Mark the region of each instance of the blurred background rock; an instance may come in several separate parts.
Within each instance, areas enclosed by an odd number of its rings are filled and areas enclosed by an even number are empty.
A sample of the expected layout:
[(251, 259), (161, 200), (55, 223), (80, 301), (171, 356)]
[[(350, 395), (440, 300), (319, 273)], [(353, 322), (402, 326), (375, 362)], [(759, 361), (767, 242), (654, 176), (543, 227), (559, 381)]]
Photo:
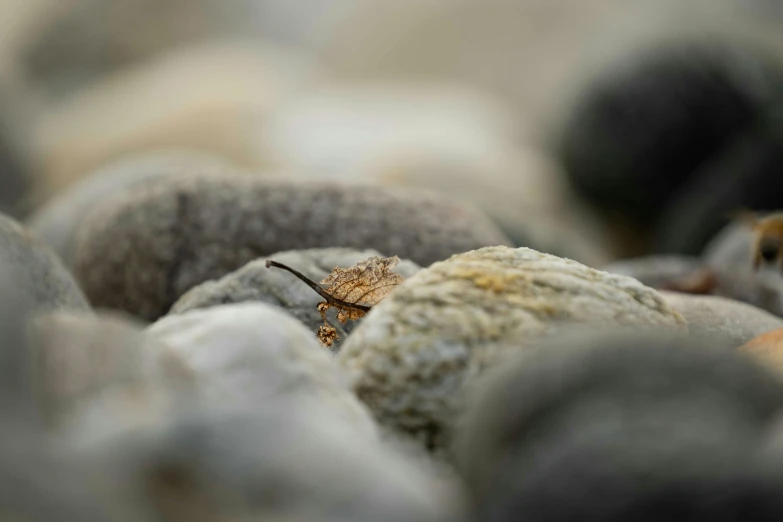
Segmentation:
[(479, 205), (517, 243), (598, 266), (621, 257), (659, 252), (697, 254), (728, 221), (726, 213), (741, 206), (769, 209), (780, 206), (775, 185), (783, 138), (778, 111), (783, 71), (782, 9), (772, 0), (667, 1), (573, 0), (555, 3), (542, 0), (402, 0), (385, 4), (370, 0), (113, 0), (6, 0), (0, 8), (0, 16), (8, 25), (0, 44), (0, 88), (5, 93), (0, 121), (0, 165), (3, 169), (0, 209), (21, 218), (85, 175), (117, 159), (163, 149), (190, 149), (218, 156), (255, 171), (283, 170), (292, 176), (432, 188)]

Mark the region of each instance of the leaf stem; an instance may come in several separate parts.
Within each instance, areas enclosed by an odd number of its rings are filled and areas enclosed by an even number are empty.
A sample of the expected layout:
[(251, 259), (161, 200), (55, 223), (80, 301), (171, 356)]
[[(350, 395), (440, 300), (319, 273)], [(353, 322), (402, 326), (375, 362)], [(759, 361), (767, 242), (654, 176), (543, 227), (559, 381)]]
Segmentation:
[(360, 310), (364, 312), (370, 311), (371, 307), (369, 306), (351, 303), (334, 297), (325, 291), (322, 287), (299, 272), (285, 265), (272, 260), (266, 260), (266, 268), (275, 267), (285, 270), (291, 273), (310, 287), (329, 303), (336, 307), (346, 308)]

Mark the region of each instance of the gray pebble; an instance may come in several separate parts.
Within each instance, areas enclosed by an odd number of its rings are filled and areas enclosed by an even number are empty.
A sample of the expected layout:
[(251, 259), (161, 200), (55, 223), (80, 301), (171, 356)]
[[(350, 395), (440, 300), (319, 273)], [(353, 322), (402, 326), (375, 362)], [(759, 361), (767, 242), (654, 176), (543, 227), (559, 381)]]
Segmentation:
[[(281, 252), (254, 261), (216, 281), (208, 281), (188, 291), (173, 306), (170, 314), (179, 314), (190, 310), (225, 304), (253, 301), (265, 302), (282, 308), (298, 319), (315, 334), (323, 321), (315, 306), (324, 299), (291, 274), (274, 268), (264, 266), (267, 258), (290, 266), (317, 283), (327, 276), (336, 267), (348, 268), (363, 260), (381, 254), (374, 250), (358, 250), (343, 248), (331, 248)], [(349, 321), (344, 325), (335, 320), (335, 310), (329, 310), (327, 317), (340, 337), (332, 346), (333, 351), (337, 351), (342, 342), (361, 320)], [(402, 260), (393, 271), (407, 278), (416, 273), (420, 268), (412, 261)]]
[(429, 193), (374, 187), (292, 182), (242, 175), (180, 176), (154, 180), (128, 190), (97, 209), (86, 218), (76, 242), (74, 271), (94, 306), (119, 309), (148, 320), (154, 320), (166, 313), (181, 295), (198, 284), (221, 277), (259, 257), (290, 249), (329, 247), (373, 248), (387, 256), (395, 255), (425, 265), (457, 253), (488, 245), (506, 244), (507, 240), (495, 226), (478, 212)]
[(49, 245), (69, 267), (72, 262), (74, 237), (79, 229), (85, 216), (98, 204), (105, 199), (137, 183), (150, 179), (183, 173), (190, 173), (208, 171), (226, 171), (231, 168), (227, 161), (204, 153), (189, 151), (170, 150), (127, 157), (104, 166), (68, 188), (35, 212), (28, 220), (29, 228)]
[(433, 522), (460, 521), (462, 503), (450, 484), (435, 480), (401, 455), (343, 423), (335, 422), (329, 411), (301, 402), (291, 396), (257, 405), (252, 412), (220, 409), (180, 412), (161, 424), (76, 446), (76, 451), (89, 462), (101, 462), (110, 478), (105, 487), (125, 492), (129, 501), (162, 519), (170, 521), (275, 520), (294, 520), (306, 522)]
[(375, 433), (374, 423), (366, 408), (349, 392), (347, 379), (327, 349), (320, 345), (313, 332), (307, 330), (301, 323), (279, 308), (263, 303), (246, 302), (190, 311), (166, 317), (149, 327), (149, 334), (174, 349), (195, 373), (201, 399), (210, 405), (252, 408), (280, 396), (295, 395), (320, 405), (352, 425), (358, 431)]

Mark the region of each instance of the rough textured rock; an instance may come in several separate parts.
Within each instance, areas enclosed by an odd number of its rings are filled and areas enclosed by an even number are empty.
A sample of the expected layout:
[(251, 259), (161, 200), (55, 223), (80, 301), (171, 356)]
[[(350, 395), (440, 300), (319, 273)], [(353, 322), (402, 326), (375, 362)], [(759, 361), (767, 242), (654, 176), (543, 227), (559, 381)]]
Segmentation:
[(470, 402), (457, 447), (461, 469), (479, 506), (479, 519), (492, 521), (531, 520), (567, 521), (581, 518), (612, 521), (634, 520), (733, 520), (738, 512), (753, 512), (754, 519), (774, 521), (781, 506), (779, 481), (759, 455), (759, 441), (776, 418), (783, 401), (783, 387), (773, 374), (738, 353), (685, 339), (632, 335), (582, 335), (551, 340), (528, 351), (491, 375), (478, 387)]
[(206, 280), (219, 278), (261, 256), (292, 249), (331, 247), (372, 248), (386, 255), (395, 255), (425, 265), (457, 253), (488, 245), (507, 244), (507, 239), (487, 218), (472, 209), (428, 193), (399, 189), (318, 183), (299, 183), (240, 175), (202, 175), (151, 180), (105, 203), (89, 215), (78, 238), (73, 269), (93, 305), (120, 309), (151, 321), (165, 314), (183, 293)]
[(489, 247), (458, 255), (421, 271), (406, 281), (374, 308), (346, 341), (339, 355), (340, 363), (354, 374), (354, 390), (382, 424), (417, 437), (430, 448), (441, 448), (447, 444), (449, 424), (459, 407), (464, 382), (494, 360), (503, 351), (497, 346), (513, 341), (529, 341), (563, 327), (580, 324), (601, 328), (614, 327), (650, 328), (677, 331), (685, 328), (684, 320), (658, 293), (633, 279), (594, 270), (578, 263), (523, 248)]
[[(179, 314), (191, 310), (226, 304), (245, 302), (264, 302), (284, 309), (299, 320), (312, 332), (316, 332), (323, 321), (315, 306), (324, 299), (289, 273), (264, 266), (267, 258), (290, 266), (316, 282), (322, 281), (336, 266), (346, 268), (372, 256), (380, 255), (377, 251), (337, 248), (280, 252), (254, 261), (216, 281), (208, 281), (188, 291), (172, 307), (170, 314)], [(326, 314), (342, 339), (333, 343), (332, 350), (337, 351), (343, 340), (360, 321), (349, 321), (344, 325), (335, 320), (335, 310), (331, 310)], [(402, 260), (393, 271), (406, 278), (410, 277), (420, 269), (414, 262)]]
[(123, 492), (127, 502), (142, 508), (154, 519), (181, 522), (196, 520), (295, 520), (305, 522), (365, 522), (370, 520), (408, 522), (460, 522), (462, 502), (450, 484), (440, 483), (402, 456), (331, 417), (328, 411), (300, 404), (290, 397), (259, 405), (251, 411), (213, 410), (177, 413), (158, 425), (100, 440), (88, 437), (75, 447), (87, 462), (99, 462), (107, 472), (106, 489)]
[(186, 361), (196, 374), (201, 397), (208, 404), (251, 408), (285, 394), (299, 396), (332, 411), (351, 424), (359, 431), (374, 432), (374, 423), (366, 410), (349, 391), (347, 382), (328, 350), (319, 345), (314, 333), (304, 328), (298, 321), (278, 308), (262, 303), (241, 303), (191, 311), (163, 318), (149, 328), (148, 333), (171, 347)]
[(227, 172), (232, 168), (226, 160), (200, 152), (180, 150), (170, 150), (127, 157), (100, 168), (58, 195), (35, 212), (28, 220), (28, 225), (31, 230), (48, 243), (66, 264), (70, 265), (72, 260), (74, 236), (81, 226), (83, 219), (97, 204), (139, 182), (154, 178), (178, 174), (217, 171)]
[(680, 312), (687, 322), (690, 334), (697, 336), (716, 337), (736, 347), (765, 332), (783, 327), (783, 319), (748, 304), (716, 296), (701, 296), (662, 291), (661, 293), (672, 308)]
[(211, 42), (175, 50), (106, 78), (55, 105), (45, 107), (32, 130), (31, 147), (40, 171), (39, 199), (48, 199), (81, 176), (123, 156), (163, 148), (190, 148), (222, 156), (246, 168), (261, 169), (270, 167), (260, 144), (269, 111), (283, 101), (300, 93), (318, 74), (311, 62), (297, 52), (252, 42), (230, 40)]
[(33, 377), (39, 406), (44, 417), (51, 425), (58, 425), (88, 401), (116, 386), (137, 387), (160, 384), (181, 392), (190, 391), (194, 385), (194, 374), (174, 350), (144, 332), (141, 325), (123, 316), (104, 313), (99, 315), (59, 312), (35, 317), (30, 324), (30, 348), (33, 352)]
[(0, 269), (10, 284), (17, 288), (20, 293), (29, 297), (33, 309), (42, 312), (60, 309), (89, 310), (89, 305), (83, 293), (63, 264), (45, 244), (34, 237), (21, 225), (10, 218), (0, 215)]

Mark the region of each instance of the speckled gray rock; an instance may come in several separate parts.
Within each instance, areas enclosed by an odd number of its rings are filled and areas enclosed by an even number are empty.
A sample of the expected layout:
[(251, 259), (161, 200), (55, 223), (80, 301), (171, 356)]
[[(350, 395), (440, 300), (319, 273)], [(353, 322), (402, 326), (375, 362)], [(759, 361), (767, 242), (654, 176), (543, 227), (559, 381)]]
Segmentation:
[(301, 323), (279, 308), (263, 303), (240, 303), (186, 312), (163, 318), (149, 328), (149, 333), (171, 347), (186, 361), (196, 374), (201, 399), (211, 405), (242, 407), (252, 407), (282, 395), (296, 395), (320, 405), (353, 425), (358, 430), (375, 433), (375, 426), (365, 407), (349, 392), (347, 380), (331, 355)]
[(45, 419), (52, 425), (57, 425), (89, 400), (115, 386), (141, 386), (161, 384), (181, 392), (192, 389), (195, 384), (195, 377), (184, 361), (174, 350), (144, 332), (141, 325), (125, 317), (109, 313), (97, 315), (59, 312), (35, 317), (30, 324), (30, 348), (33, 353), (33, 377), (39, 407)]
[(99, 462), (107, 472), (106, 488), (126, 494), (126, 501), (147, 511), (153, 519), (180, 522), (196, 520), (279, 520), (309, 522), (460, 522), (463, 503), (451, 484), (436, 480), (403, 456), (335, 419), (324, 409), (300, 403), (291, 396), (258, 405), (253, 412), (220, 409), (179, 412), (160, 424), (98, 440), (89, 436), (74, 445), (75, 453), (88, 462)]
[(31, 235), (27, 230), (14, 220), (0, 215), (0, 268), (10, 283), (29, 297), (33, 309), (42, 312), (60, 309), (89, 310), (89, 305), (84, 295), (70, 274), (52, 251), (41, 241)]
[[(317, 303), (323, 300), (319, 295), (289, 273), (276, 269), (270, 269), (265, 266), (266, 257), (251, 262), (217, 281), (209, 281), (198, 286), (185, 293), (172, 308), (170, 314), (179, 314), (190, 310), (225, 304), (252, 301), (268, 303), (283, 308), (299, 320), (314, 333), (324, 323), (316, 307)], [(363, 260), (380, 254), (374, 250), (358, 250), (342, 248), (300, 250), (276, 253), (268, 257), (295, 269), (316, 282), (321, 281), (336, 267), (350, 267)], [(335, 320), (335, 310), (329, 310), (326, 315), (341, 337), (330, 347), (337, 352), (343, 340), (361, 320), (349, 321), (344, 325)], [(407, 278), (419, 271), (420, 267), (411, 261), (402, 260), (393, 271)]]
[(463, 384), (502, 354), (501, 344), (513, 341), (520, 345), (557, 330), (574, 326), (647, 328), (676, 331), (686, 329), (684, 320), (657, 292), (630, 278), (593, 270), (581, 264), (524, 248), (490, 247), (459, 255), (425, 269), (406, 281), (374, 308), (346, 341), (339, 355), (340, 363), (354, 375), (354, 391), (370, 408), (382, 424), (413, 435), (430, 448), (439, 449), (447, 445), (449, 423), (460, 406)]
[(218, 278), (261, 256), (292, 249), (331, 247), (373, 248), (385, 255), (397, 255), (425, 265), (457, 253), (488, 245), (507, 244), (507, 239), (489, 220), (476, 211), (432, 194), (401, 189), (294, 182), (243, 175), (180, 176), (148, 181), (106, 202), (87, 217), (76, 241), (74, 272), (94, 306), (120, 309), (151, 321), (165, 314), (184, 292), (205, 281)]
[(95, 206), (105, 199), (135, 184), (149, 179), (183, 173), (210, 171), (220, 171), (225, 172), (231, 169), (228, 161), (208, 154), (192, 151), (172, 150), (127, 157), (111, 163), (90, 174), (83, 180), (68, 188), (38, 210), (28, 221), (28, 225), (32, 231), (49, 244), (66, 264), (71, 265), (74, 235), (81, 225), (83, 219)]
[(748, 304), (716, 296), (704, 296), (662, 291), (661, 293), (670, 306), (680, 312), (687, 321), (690, 335), (715, 337), (733, 346), (738, 347), (757, 336), (772, 330), (783, 327), (783, 320), (765, 311)]

